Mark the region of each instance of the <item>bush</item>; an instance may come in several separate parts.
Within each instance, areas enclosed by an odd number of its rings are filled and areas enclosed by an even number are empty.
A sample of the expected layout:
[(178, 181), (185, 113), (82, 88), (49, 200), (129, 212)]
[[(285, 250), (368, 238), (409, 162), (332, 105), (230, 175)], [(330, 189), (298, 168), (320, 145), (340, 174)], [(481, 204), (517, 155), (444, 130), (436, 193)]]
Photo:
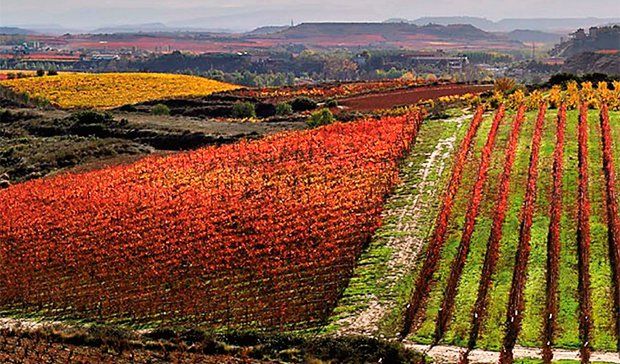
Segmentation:
[(54, 76), (58, 75), (58, 72), (54, 69), (50, 69), (49, 71), (48, 69), (47, 75), (50, 76)]
[(512, 78), (502, 77), (504, 78), (499, 78), (495, 80), (494, 89), (495, 91), (500, 92), (504, 94), (511, 94), (515, 90), (517, 86), (517, 82), (513, 79)]
[(600, 73), (592, 73), (581, 76), (575, 74), (569, 73), (559, 73), (550, 77), (546, 85), (549, 87), (556, 85), (561, 85), (564, 89), (571, 82), (575, 82), (579, 84), (583, 82), (591, 82), (595, 84), (599, 82), (606, 82), (611, 84), (614, 81), (620, 79), (614, 76), (610, 76), (606, 74)]
[(161, 103), (159, 104), (154, 105), (151, 111), (153, 115), (170, 115), (170, 111), (169, 107)]
[(316, 108), (317, 107), (317, 103), (313, 100), (307, 97), (298, 97), (291, 102), (292, 109), (297, 112), (312, 110)]
[(337, 107), (338, 105), (338, 101), (335, 99), (330, 99), (326, 101), (325, 106), (329, 108)]
[(550, 86), (556, 85), (560, 85), (564, 88), (569, 82), (574, 81), (580, 84), (581, 80), (582, 79), (578, 76), (573, 74), (567, 73), (559, 73), (550, 77), (548, 84)]
[(138, 110), (135, 106), (131, 104), (126, 104), (128, 105), (124, 105), (118, 108), (119, 111), (128, 112), (137, 112)]
[(322, 109), (311, 114), (310, 118), (306, 122), (308, 126), (312, 127), (316, 127), (333, 123), (334, 119), (333, 115), (329, 109)]
[(41, 77), (45, 75), (45, 70), (42, 69), (38, 69), (36, 72), (37, 77)]
[(71, 118), (75, 124), (81, 125), (94, 124), (107, 124), (113, 120), (112, 114), (107, 113), (103, 113), (95, 111), (89, 110), (79, 111), (73, 114), (72, 114)]
[(276, 115), (281, 116), (289, 115), (293, 113), (293, 109), (291, 105), (288, 103), (280, 103), (276, 105)]
[(253, 103), (249, 102), (241, 102), (233, 105), (232, 113), (232, 117), (235, 118), (251, 118), (256, 117), (256, 111), (255, 106)]

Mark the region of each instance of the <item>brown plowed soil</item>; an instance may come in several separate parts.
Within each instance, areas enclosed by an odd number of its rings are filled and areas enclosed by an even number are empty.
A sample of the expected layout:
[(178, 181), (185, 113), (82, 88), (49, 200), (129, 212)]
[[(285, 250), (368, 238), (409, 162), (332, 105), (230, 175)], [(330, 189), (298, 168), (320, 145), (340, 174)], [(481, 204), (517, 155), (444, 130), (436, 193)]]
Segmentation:
[(420, 101), (430, 99), (436, 99), (443, 96), (462, 95), (469, 93), (478, 94), (492, 89), (493, 85), (441, 85), (437, 86), (430, 86), (418, 87), (413, 89), (397, 90), (381, 93), (352, 97), (339, 100), (339, 104), (351, 110), (362, 111), (370, 111), (378, 109), (387, 109), (398, 106), (402, 106), (414, 104)]

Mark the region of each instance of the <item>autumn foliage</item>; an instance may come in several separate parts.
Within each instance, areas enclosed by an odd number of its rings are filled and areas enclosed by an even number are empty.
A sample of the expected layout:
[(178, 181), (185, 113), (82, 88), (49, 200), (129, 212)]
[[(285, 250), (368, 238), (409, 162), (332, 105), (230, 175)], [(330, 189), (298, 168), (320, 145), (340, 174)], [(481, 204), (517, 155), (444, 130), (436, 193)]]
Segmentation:
[(620, 222), (618, 216), (618, 206), (615, 182), (616, 178), (615, 168), (613, 156), (613, 146), (609, 114), (607, 105), (603, 103), (600, 113), (601, 138), (602, 142), (603, 158), (603, 169), (605, 177), (606, 203), (606, 213), (608, 229), (608, 240), (610, 256), (610, 260), (612, 268), (612, 278), (614, 294), (614, 301), (615, 309), (613, 313), (616, 327), (615, 327), (618, 340), (617, 347), (620, 352), (620, 285), (619, 281), (620, 277)]
[(470, 245), (475, 226), (476, 221), (483, 198), (484, 187), (486, 183), (491, 162), (491, 157), (500, 125), (504, 117), (505, 111), (504, 105), (500, 105), (494, 119), (482, 152), (476, 181), (472, 189), (458, 252), (456, 257), (453, 263), (441, 308), (439, 312), (434, 339), (436, 344), (442, 338), (451, 317), (458, 288), (458, 284), (470, 249)]
[(506, 333), (500, 357), (500, 363), (512, 363), (513, 357), (512, 352), (520, 330), (525, 306), (524, 295), (525, 284), (527, 279), (527, 270), (529, 255), (531, 248), (530, 242), (531, 234), (531, 229), (535, 205), (538, 174), (538, 165), (542, 135), (547, 105), (545, 103), (541, 103), (536, 121), (532, 142), (525, 197), (522, 209), (522, 218), (520, 226), (516, 260), (513, 272), (513, 276), (509, 299), (506, 326)]
[(579, 177), (578, 190), (577, 233), (578, 269), (579, 280), (578, 284), (579, 298), (579, 328), (581, 343), (581, 358), (583, 362), (589, 362), (591, 347), (590, 343), (592, 332), (592, 310), (590, 276), (589, 268), (590, 256), (590, 215), (591, 209), (589, 195), (588, 144), (588, 105), (583, 102), (580, 106), (578, 133), (578, 173)]
[(398, 163), (412, 145), (422, 120), (421, 113), (415, 112), (402, 116), (332, 125), (309, 131), (284, 133), (261, 140), (162, 157), (149, 157), (133, 164), (80, 174), (69, 174), (29, 182), (0, 191), (0, 304), (3, 309), (34, 311), (48, 315), (110, 320), (196, 322), (209, 326), (298, 327), (322, 320), (333, 306), (352, 271), (358, 253), (380, 223), (380, 214), (385, 198), (398, 179)]
[(347, 82), (319, 85), (295, 86), (272, 88), (248, 89), (242, 89), (234, 93), (245, 96), (267, 99), (288, 99), (302, 96), (314, 98), (323, 98), (330, 97), (339, 98), (370, 93), (380, 92), (413, 87), (427, 83), (422, 79), (396, 79), (392, 80), (381, 80), (371, 81)]
[(7, 87), (16, 92), (28, 94), (32, 98), (48, 100), (53, 105), (65, 108), (111, 108), (129, 104), (165, 98), (193, 96), (205, 96), (215, 92), (238, 89), (238, 86), (200, 77), (184, 75), (151, 73), (106, 73), (100, 74), (78, 73), (61, 73), (52, 77), (33, 77), (2, 81), (0, 86)]
[(546, 304), (544, 313), (543, 340), (543, 358), (547, 364), (553, 359), (552, 348), (554, 342), (558, 309), (559, 263), (561, 246), (560, 237), (560, 228), (562, 213), (562, 202), (564, 145), (566, 125), (566, 108), (563, 104), (559, 106), (556, 127), (556, 142), (554, 154), (553, 171), (553, 185), (551, 199), (549, 233), (548, 231), (547, 241)]
[(518, 109), (516, 115), (512, 124), (512, 128), (505, 154), (505, 159), (502, 173), (499, 180), (495, 210), (491, 231), (487, 244), (484, 262), (478, 292), (477, 299), (472, 312), (472, 327), (468, 344), (468, 350), (475, 348), (482, 323), (485, 320), (488, 303), (488, 297), (493, 275), (495, 271), (499, 257), (499, 246), (502, 236), (502, 230), (505, 219), (508, 206), (508, 199), (510, 191), (510, 179), (515, 159), (521, 128), (525, 119), (525, 106), (521, 105)]

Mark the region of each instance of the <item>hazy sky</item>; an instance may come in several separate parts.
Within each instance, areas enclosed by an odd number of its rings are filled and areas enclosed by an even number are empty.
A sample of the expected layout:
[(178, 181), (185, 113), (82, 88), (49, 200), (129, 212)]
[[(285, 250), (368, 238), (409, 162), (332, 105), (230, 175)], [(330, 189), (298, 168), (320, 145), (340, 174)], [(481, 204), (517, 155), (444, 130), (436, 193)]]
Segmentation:
[(177, 26), (202, 21), (210, 23), (215, 27), (230, 23), (232, 28), (269, 24), (286, 24), (293, 18), (295, 22), (310, 21), (378, 21), (393, 17), (402, 17), (412, 19), (425, 16), (462, 15), (486, 17), (492, 19), (523, 17), (620, 17), (620, 0), (481, 0), (412, 0), (259, 0), (184, 0), (180, 1), (166, 0), (149, 1), (145, 0), (62, 0), (58, 1), (40, 0), (0, 0), (0, 25), (22, 25), (37, 24), (60, 25), (70, 28), (91, 28), (108, 25), (160, 22)]

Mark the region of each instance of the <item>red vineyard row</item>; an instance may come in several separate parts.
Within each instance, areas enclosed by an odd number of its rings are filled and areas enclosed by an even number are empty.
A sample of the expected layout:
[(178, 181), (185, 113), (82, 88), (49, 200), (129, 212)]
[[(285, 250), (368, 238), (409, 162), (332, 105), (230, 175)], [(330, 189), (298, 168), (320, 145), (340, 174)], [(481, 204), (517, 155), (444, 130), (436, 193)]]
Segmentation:
[(539, 108), (532, 140), (530, 158), (526, 188), (525, 200), (522, 207), (522, 219), (520, 225), (518, 246), (511, 287), (509, 298), (506, 322), (506, 330), (502, 350), (500, 356), (500, 363), (513, 363), (513, 355), (512, 351), (516, 343), (521, 326), (525, 306), (524, 291), (527, 278), (527, 269), (531, 246), (530, 242), (531, 236), (531, 230), (535, 205), (538, 174), (538, 162), (540, 155), (540, 147), (547, 106), (543, 103)]
[(504, 105), (500, 105), (494, 119), (485, 144), (483, 148), (476, 181), (471, 191), (471, 196), (470, 203), (468, 207), (458, 252), (451, 270), (441, 307), (437, 320), (434, 342), (437, 343), (441, 340), (448, 326), (453, 310), (458, 289), (458, 284), (460, 280), (466, 261), (470, 249), (470, 245), (483, 197), (484, 188), (488, 178), (488, 174), (491, 163), (491, 158), (500, 125), (505, 115), (505, 109)]

